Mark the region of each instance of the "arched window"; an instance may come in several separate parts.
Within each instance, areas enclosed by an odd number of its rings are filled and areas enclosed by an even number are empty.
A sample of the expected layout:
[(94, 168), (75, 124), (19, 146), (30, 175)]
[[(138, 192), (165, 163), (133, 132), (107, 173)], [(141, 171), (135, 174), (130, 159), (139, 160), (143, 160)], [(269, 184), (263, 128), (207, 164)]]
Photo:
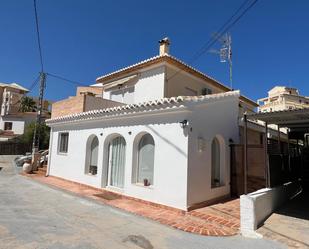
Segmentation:
[(91, 139), (87, 144), (87, 152), (88, 152), (86, 168), (86, 173), (94, 175), (98, 174), (97, 173), (98, 154), (98, 148), (99, 142), (97, 137), (95, 136), (91, 138), (89, 139)]
[(154, 164), (154, 154), (155, 146), (153, 138), (150, 134), (146, 134), (141, 137), (141, 138), (138, 145), (138, 157), (136, 174), (136, 181), (137, 183), (141, 183), (146, 186), (152, 185), (153, 184)]
[(219, 142), (218, 138), (215, 137), (212, 142), (211, 151), (212, 154), (211, 159), (211, 186), (214, 187), (219, 187), (221, 184), (221, 175), (220, 177), (221, 172), (220, 168), (221, 168), (220, 142)]

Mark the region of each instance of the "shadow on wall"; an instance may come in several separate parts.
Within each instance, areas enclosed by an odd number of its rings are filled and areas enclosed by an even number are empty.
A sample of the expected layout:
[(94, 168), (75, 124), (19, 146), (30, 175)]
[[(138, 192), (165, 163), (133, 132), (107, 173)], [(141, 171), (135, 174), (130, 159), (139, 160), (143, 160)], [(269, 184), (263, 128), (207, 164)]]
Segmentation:
[(107, 128), (129, 127), (132, 126), (141, 126), (143, 125), (148, 127), (148, 125), (170, 124), (179, 122), (179, 116), (170, 114), (172, 115), (161, 116), (158, 122), (158, 117), (154, 116), (140, 116), (132, 118), (131, 116), (125, 116), (121, 117), (121, 122), (118, 117), (104, 117), (104, 123), (99, 120), (93, 120), (93, 122), (89, 123), (76, 124), (72, 125), (72, 123), (62, 124), (61, 123), (61, 127), (54, 127), (53, 130), (55, 132), (67, 130), (74, 131), (84, 130), (91, 129), (102, 129), (102, 131)]
[(176, 145), (164, 137), (159, 133), (155, 130), (147, 125), (146, 127), (159, 137), (165, 142), (176, 149), (179, 152), (185, 157), (187, 157), (187, 153), (180, 148)]
[[(53, 131), (55, 132), (76, 131), (81, 131), (87, 129), (102, 129), (102, 133), (104, 133), (104, 129), (111, 127), (116, 127), (114, 128), (120, 127), (138, 125), (143, 125), (146, 127), (160, 138), (165, 142), (176, 149), (177, 151), (185, 157), (187, 157), (187, 152), (182, 150), (182, 149), (163, 136), (157, 131), (148, 124), (155, 123), (152, 119), (147, 122), (145, 120), (141, 121), (143, 122), (135, 120), (131, 118), (132, 119), (127, 119), (123, 122), (120, 124), (115, 125), (115, 121), (111, 121), (110, 124), (106, 124), (102, 127), (98, 127), (98, 124), (94, 124), (88, 123), (87, 126), (78, 124), (74, 126), (70, 126), (70, 124), (64, 126), (60, 128), (55, 127)], [(161, 119), (161, 123), (174, 123), (180, 118), (173, 118), (173, 120), (169, 122), (165, 122), (167, 118)], [(187, 137), (188, 135), (188, 128), (184, 128), (183, 131), (184, 136)], [(67, 127), (68, 129), (65, 128)]]

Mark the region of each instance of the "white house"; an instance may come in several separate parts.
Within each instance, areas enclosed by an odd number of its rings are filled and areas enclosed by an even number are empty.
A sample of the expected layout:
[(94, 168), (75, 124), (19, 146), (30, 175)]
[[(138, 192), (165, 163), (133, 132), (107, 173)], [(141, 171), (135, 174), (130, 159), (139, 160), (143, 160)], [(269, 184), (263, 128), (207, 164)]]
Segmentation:
[(239, 141), (239, 122), (240, 109), (250, 111), (256, 107), (256, 103), (240, 95), (239, 91), (232, 91), (227, 87), (168, 54), (169, 41), (165, 39), (160, 42), (160, 55), (98, 78), (96, 86), (103, 88), (103, 98), (120, 104), (113, 107), (98, 106), (93, 110), (53, 117), (46, 122), (51, 128), (50, 153), (47, 174), (96, 187), (118, 192), (128, 196), (185, 210), (228, 196), (230, 192), (230, 152), (229, 143)]
[[(24, 134), (25, 128), (28, 124), (36, 120), (36, 112), (20, 112), (20, 101), (25, 95), (29, 90), (20, 85), (16, 83), (9, 83), (11, 84), (4, 83), (0, 83), (0, 103), (1, 107), (0, 116), (0, 141), (6, 141), (19, 135)], [(47, 113), (49, 104), (47, 100), (43, 102), (44, 114), (44, 118), (49, 117)], [(38, 100), (34, 98), (34, 101), (37, 102)]]
[(1, 107), (0, 116), (0, 141), (6, 141), (8, 140), (24, 133), (25, 123), (29, 122), (34, 119), (35, 121), (35, 116), (30, 114), (24, 113), (19, 112), (19, 102), (21, 99), (29, 90), (16, 83), (9, 83), (11, 84), (4, 83), (0, 83), (0, 103)]

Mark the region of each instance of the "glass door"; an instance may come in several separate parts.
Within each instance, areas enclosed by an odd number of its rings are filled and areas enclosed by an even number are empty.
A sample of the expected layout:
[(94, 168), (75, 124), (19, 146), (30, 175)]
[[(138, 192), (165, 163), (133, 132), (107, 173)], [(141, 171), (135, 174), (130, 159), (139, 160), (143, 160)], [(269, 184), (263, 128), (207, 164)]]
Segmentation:
[(109, 185), (115, 187), (119, 188), (123, 188), (124, 186), (124, 181), (125, 159), (125, 154), (126, 144), (124, 138), (120, 136), (118, 136), (111, 141), (109, 145)]

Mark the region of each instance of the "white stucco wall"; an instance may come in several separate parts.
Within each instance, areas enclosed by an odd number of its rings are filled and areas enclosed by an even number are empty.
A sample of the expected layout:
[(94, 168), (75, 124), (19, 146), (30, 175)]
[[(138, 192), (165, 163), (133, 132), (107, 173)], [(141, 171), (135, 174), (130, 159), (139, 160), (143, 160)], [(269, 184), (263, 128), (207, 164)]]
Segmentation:
[[(188, 161), (188, 206), (189, 206), (223, 196), (230, 194), (230, 154), (229, 139), (232, 139), (236, 144), (239, 138), (238, 119), (238, 98), (233, 96), (234, 97), (229, 97), (217, 102), (208, 103), (194, 107), (192, 114), (189, 119), (190, 127), (192, 127), (192, 132), (189, 133), (189, 147), (188, 152), (189, 156)], [(224, 182), (224, 186), (213, 188), (211, 186), (211, 149), (212, 141), (216, 135), (219, 139), (223, 141), (221, 152), (221, 178)], [(200, 152), (198, 147), (200, 142), (204, 143), (204, 150)]]
[[(239, 135), (238, 122), (238, 115), (239, 93), (235, 92), (229, 95), (218, 96), (214, 95), (201, 100), (185, 102), (173, 107), (152, 111), (141, 111), (134, 113), (103, 117), (98, 120), (89, 120), (52, 124), (51, 139), (51, 153), (49, 171), (50, 175), (57, 176), (96, 187), (100, 188), (105, 187), (107, 172), (107, 149), (111, 134), (120, 134), (126, 140), (126, 153), (125, 182), (122, 192), (127, 195), (185, 210), (195, 204), (230, 194), (230, 162), (229, 139), (237, 143)], [(151, 134), (155, 143), (154, 180), (153, 186), (147, 187), (132, 184), (132, 174), (134, 162), (134, 156), (137, 152), (134, 148), (136, 137), (145, 132)], [(211, 188), (211, 142), (216, 135), (222, 140), (221, 153), (222, 164), (221, 169), (222, 187)], [(88, 138), (94, 134), (99, 138), (99, 149), (98, 172), (96, 176), (85, 174), (86, 143)], [(69, 132), (69, 151), (65, 156), (57, 153), (59, 132)], [(188, 126), (184, 128), (179, 123), (184, 120), (189, 120)], [(200, 151), (201, 143), (204, 148)]]
[[(109, 136), (116, 133), (122, 135), (126, 142), (125, 184), (122, 192), (126, 195), (182, 209), (186, 209), (187, 189), (187, 158), (188, 138), (179, 124), (177, 120), (182, 120), (184, 114), (179, 113), (160, 116), (141, 117), (134, 117), (108, 121), (84, 122), (83, 124), (54, 126), (52, 129), (51, 150), (52, 151), (50, 161), (49, 174), (100, 188), (105, 186), (107, 159), (106, 151), (108, 147)], [(154, 182), (153, 186), (147, 187), (137, 185), (131, 182), (133, 159), (133, 148), (134, 138), (142, 132), (147, 132), (153, 136), (155, 144), (154, 175)], [(86, 142), (89, 136), (95, 134), (99, 140), (98, 174), (96, 176), (85, 174)], [(69, 132), (69, 141), (68, 152), (65, 156), (57, 153), (58, 139), (58, 135), (60, 131), (65, 131)]]
[(140, 74), (138, 83), (135, 86), (135, 94), (134, 99), (135, 103), (139, 103), (152, 100), (156, 100), (164, 97), (164, 77), (165, 67), (162, 65), (149, 70), (145, 70)]
[(25, 121), (13, 121), (12, 129), (15, 135), (16, 134), (22, 134), (24, 133), (25, 125)]
[[(133, 87), (133, 93), (125, 90), (123, 96), (118, 96), (113, 100), (127, 103), (125, 104), (139, 103), (147, 101), (160, 99), (164, 97), (164, 79), (165, 67), (162, 65), (156, 65), (156, 67), (150, 67), (143, 69), (143, 71), (136, 73), (138, 74), (137, 79), (132, 80), (122, 86), (124, 89)], [(103, 98), (107, 99), (111, 99), (111, 92), (117, 90), (115, 91), (120, 91), (122, 87), (113, 87), (113, 88), (105, 90), (103, 94)]]
[(255, 231), (262, 222), (275, 210), (279, 207), (285, 202), (300, 191), (300, 187), (299, 183), (295, 182), (296, 183), (290, 183), (280, 186), (273, 188), (265, 188), (249, 194), (247, 195), (242, 195), (240, 198), (241, 229), (242, 235), (248, 237), (259, 237), (259, 234), (255, 233)]
[(212, 90), (212, 93), (216, 93), (225, 92), (214, 86), (211, 83), (196, 77), (193, 75), (183, 71), (179, 71), (179, 69), (171, 66), (169, 65), (170, 66), (166, 66), (166, 78), (167, 76), (166, 91), (165, 96), (167, 97), (178, 96), (186, 96), (188, 92), (186, 89), (187, 88), (191, 89), (197, 92), (197, 95), (202, 95), (202, 89), (205, 88)]
[(0, 129), (3, 130), (4, 130), (4, 126), (5, 122), (12, 122), (12, 130), (14, 133), (15, 134), (20, 135), (24, 133), (25, 123), (25, 121), (23, 120), (18, 119), (14, 118), (2, 118), (1, 116), (0, 121)]

